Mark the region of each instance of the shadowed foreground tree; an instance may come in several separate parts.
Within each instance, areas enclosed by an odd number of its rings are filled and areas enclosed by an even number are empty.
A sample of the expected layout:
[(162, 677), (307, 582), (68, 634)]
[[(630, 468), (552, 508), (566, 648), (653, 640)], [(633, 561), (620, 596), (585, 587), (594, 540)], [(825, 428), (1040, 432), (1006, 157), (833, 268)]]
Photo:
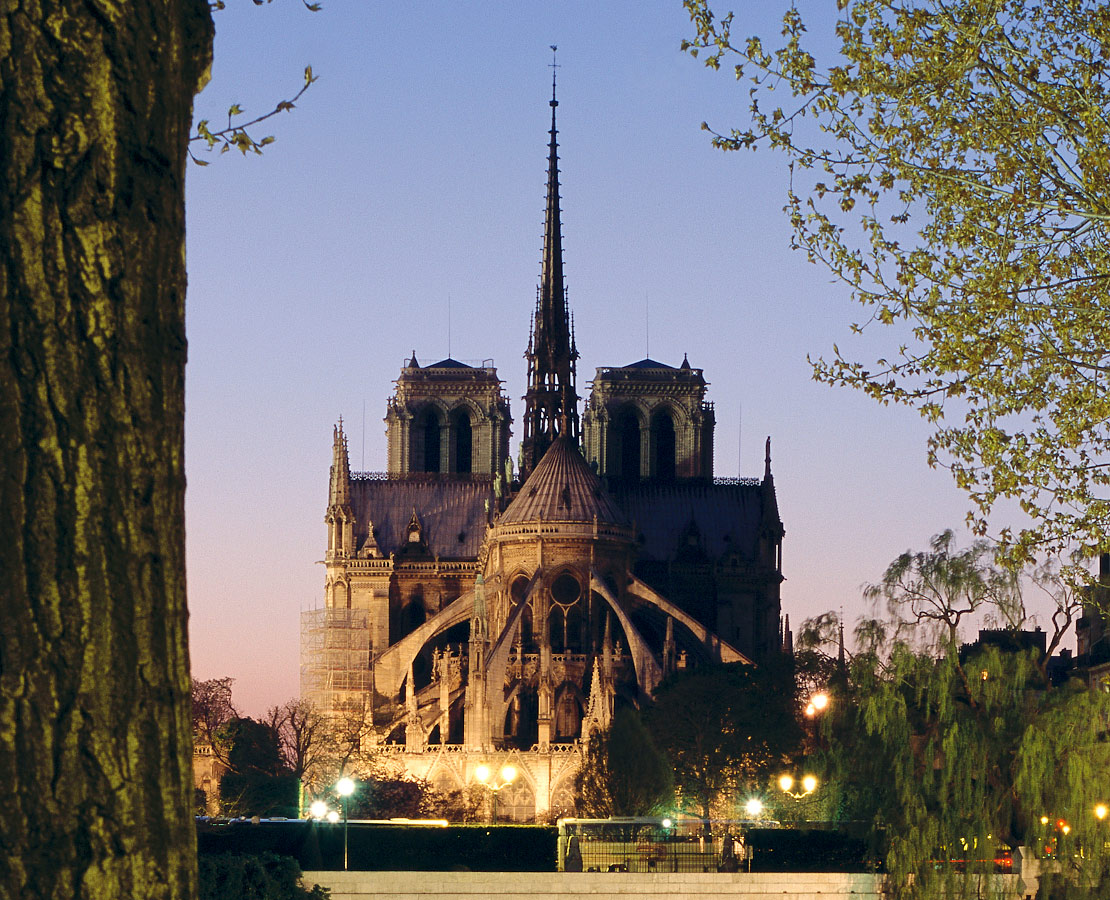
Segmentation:
[(784, 2), (783, 32), (777, 50), (740, 30), (744, 18), (716, 12), (711, 0), (685, 0), (696, 34), (684, 46), (713, 68), (728, 67), (750, 91), (751, 122), (713, 136), (723, 150), (770, 146), (787, 153), (792, 165), (787, 205), (796, 245), (847, 285), (865, 309), (856, 331), (890, 328), (889, 351), (874, 361), (838, 351), (814, 366), (818, 379), (857, 388), (881, 402), (909, 404), (936, 427), (929, 441), (929, 461), (946, 464), (978, 508), (972, 522), (985, 534), (986, 518), (999, 499), (1017, 499), (1031, 519), (1021, 533), (1001, 532), (1008, 550), (1024, 562), (1049, 543), (1059, 550), (1078, 540), (1089, 554), (1104, 547), (1110, 528), (1110, 397), (1104, 387), (1110, 354), (1105, 338), (1110, 314), (1110, 11), (1105, 0), (837, 0), (839, 54), (820, 60), (810, 52), (806, 5)]
[(734, 793), (742, 786), (762, 785), (768, 775), (799, 747), (803, 735), (798, 723), (792, 675), (769, 664), (758, 667), (731, 663), (678, 674), (667, 679), (657, 691), (655, 705), (647, 712), (646, 723), (658, 747), (672, 762), (679, 799), (704, 818), (710, 819), (710, 806), (725, 790)]
[(646, 816), (674, 804), (674, 779), (670, 764), (664, 755), (659, 751), (636, 711), (622, 707), (614, 715), (611, 727), (606, 732), (591, 736), (585, 759), (575, 779), (577, 815), (600, 818), (614, 816)]
[(0, 897), (28, 898), (193, 898), (196, 881), (184, 565), (183, 425), (185, 348), (184, 175), (193, 96), (207, 76), (213, 34), (208, 0), (85, 3), (43, 0), (5, 5), (0, 20), (0, 622)]
[(299, 815), (299, 795), (297, 779), (286, 763), (281, 745), (281, 737), (271, 725), (244, 716), (233, 720), (222, 728), (221, 741), (228, 749), (228, 770), (220, 781), (221, 814), (232, 816), (282, 816), (296, 819)]

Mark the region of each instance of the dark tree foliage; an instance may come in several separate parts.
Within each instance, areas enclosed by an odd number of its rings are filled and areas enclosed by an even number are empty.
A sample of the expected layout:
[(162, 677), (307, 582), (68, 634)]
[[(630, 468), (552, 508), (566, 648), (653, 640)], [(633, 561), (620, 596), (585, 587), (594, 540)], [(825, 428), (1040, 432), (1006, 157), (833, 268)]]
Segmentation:
[(273, 815), (296, 817), (298, 802), (296, 777), (284, 763), (277, 733), (267, 725), (250, 718), (236, 718), (227, 724), (222, 731), (221, 738), (229, 748), (228, 757), (229, 770), (220, 781), (221, 799), (225, 810), (232, 815), (268, 816)]
[(674, 777), (669, 761), (656, 747), (654, 741), (635, 710), (622, 708), (616, 712), (610, 729), (591, 738), (585, 760), (576, 778), (576, 807), (579, 815), (592, 817), (627, 816), (647, 816), (674, 803)]
[(349, 799), (349, 815), (354, 818), (382, 819), (395, 818), (421, 818), (421, 805), (426, 787), (425, 783), (406, 779), (385, 779), (359, 782), (357, 793)]
[(453, 822), (474, 821), (479, 803), (465, 791), (444, 791), (425, 781), (407, 778), (381, 778), (358, 781), (356, 793), (350, 798), (348, 813), (353, 818), (381, 819), (400, 818), (421, 818), (444, 819)]
[(199, 857), (199, 900), (302, 900), (327, 900), (330, 894), (329, 890), (316, 884), (311, 890), (303, 888), (300, 868), (292, 857), (263, 853), (258, 855), (206, 854)]
[(708, 820), (711, 803), (724, 792), (760, 784), (800, 746), (802, 734), (796, 715), (795, 687), (787, 666), (729, 664), (674, 675), (659, 687), (654, 708), (648, 711), (646, 724), (660, 750), (669, 758), (674, 768), (675, 784), (680, 800)]

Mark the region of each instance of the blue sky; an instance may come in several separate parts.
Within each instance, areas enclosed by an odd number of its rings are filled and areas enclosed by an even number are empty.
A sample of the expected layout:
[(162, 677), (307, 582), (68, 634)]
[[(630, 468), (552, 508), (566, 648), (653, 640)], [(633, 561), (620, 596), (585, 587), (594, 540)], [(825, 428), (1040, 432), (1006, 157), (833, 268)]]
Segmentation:
[[(926, 426), (912, 411), (881, 407), (861, 396), (813, 383), (806, 357), (856, 346), (847, 326), (860, 315), (843, 288), (789, 247), (785, 161), (769, 152), (722, 154), (698, 126), (743, 124), (748, 92), (728, 74), (710, 72), (678, 48), (691, 29), (680, 2), (387, 3), (332, 0), (314, 15), (292, 0), (261, 7), (239, 0), (218, 14), (214, 78), (196, 102), (196, 117), (219, 123), (233, 102), (256, 116), (298, 90), (306, 64), (320, 77), (297, 106), (257, 129), (278, 138), (261, 157), (229, 153), (188, 174), (187, 528), (193, 671), (199, 679), (230, 675), (242, 710), (257, 713), (298, 693), (299, 611), (322, 603), (325, 505), (333, 423), (343, 415), (350, 437), (352, 468), (385, 468), (384, 408), (403, 360), (415, 349), (422, 360), (448, 356), (447, 304), (451, 307), (450, 354), (460, 359), (494, 359), (519, 423), (530, 310), (539, 276), (553, 42), (559, 46), (559, 117), (565, 268), (580, 353), (578, 393), (584, 395), (596, 366), (625, 364), (645, 357), (703, 367), (717, 412), (716, 474), (761, 475), (764, 439), (772, 436), (776, 484), (785, 525), (783, 607), (793, 623), (829, 608), (861, 613), (860, 584), (876, 580), (898, 552), (924, 547), (931, 534), (961, 525), (968, 505), (947, 474), (925, 463)], [(747, 2), (738, 31), (774, 35), (782, 2)], [(830, 46), (822, 30), (835, 3), (812, 2), (814, 44)]]

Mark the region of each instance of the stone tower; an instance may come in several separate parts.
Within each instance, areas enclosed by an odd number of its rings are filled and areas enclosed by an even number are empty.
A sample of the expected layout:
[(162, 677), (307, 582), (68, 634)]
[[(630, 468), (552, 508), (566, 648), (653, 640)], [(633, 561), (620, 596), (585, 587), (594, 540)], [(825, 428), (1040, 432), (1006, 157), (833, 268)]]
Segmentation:
[(551, 105), (552, 117), (550, 133), (544, 243), (541, 278), (528, 349), (525, 356), (528, 362), (528, 384), (521, 450), (521, 479), (527, 478), (556, 438), (565, 435), (575, 446), (580, 435), (575, 384), (577, 352), (567, 305), (563, 271), (557, 144), (555, 83), (554, 78)]
[(405, 474), (414, 472), (497, 475), (503, 472), (508, 453), (511, 419), (508, 399), (502, 394), (500, 381), (492, 363), (473, 366), (449, 358), (421, 368), (414, 353), (396, 380), (396, 390), (389, 402), (386, 418), (389, 474)]
[(585, 455), (601, 476), (613, 482), (633, 483), (648, 480), (664, 483), (687, 479), (713, 479), (713, 440), (715, 421), (713, 405), (705, 401), (706, 383), (701, 369), (692, 368), (685, 357), (678, 369), (648, 358), (622, 367), (605, 367), (597, 369), (583, 419)]

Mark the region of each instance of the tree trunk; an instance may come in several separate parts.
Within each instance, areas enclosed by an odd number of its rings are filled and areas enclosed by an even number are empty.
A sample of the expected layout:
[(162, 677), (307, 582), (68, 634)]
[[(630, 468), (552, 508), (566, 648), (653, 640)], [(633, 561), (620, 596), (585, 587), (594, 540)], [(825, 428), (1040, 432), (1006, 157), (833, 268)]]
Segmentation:
[(191, 898), (196, 889), (184, 563), (184, 171), (193, 97), (210, 64), (212, 29), (207, 0), (0, 0), (0, 785), (0, 898)]

